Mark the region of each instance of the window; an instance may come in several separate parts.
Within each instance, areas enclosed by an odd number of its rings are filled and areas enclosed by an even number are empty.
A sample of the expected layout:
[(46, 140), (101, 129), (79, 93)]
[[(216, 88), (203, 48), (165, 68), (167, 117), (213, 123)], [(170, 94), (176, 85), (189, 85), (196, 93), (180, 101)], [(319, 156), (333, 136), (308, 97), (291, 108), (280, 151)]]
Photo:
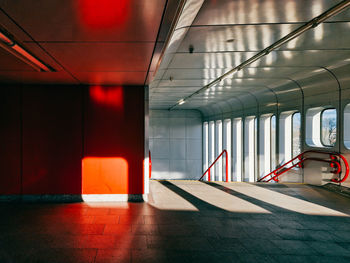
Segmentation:
[[(281, 113), (279, 121), (279, 164), (283, 164), (289, 162), (293, 158), (300, 154), (301, 150), (301, 141), (300, 137), (301, 129), (301, 115), (299, 112), (291, 111), (287, 111)], [(287, 167), (292, 166), (290, 162)], [(293, 170), (298, 170), (297, 168), (293, 168)]]
[(255, 118), (254, 121), (254, 169), (254, 182), (256, 179), (257, 174), (258, 176), (258, 118)]
[[(221, 154), (222, 150), (222, 122), (223, 121), (219, 120), (215, 122), (215, 157), (213, 158), (216, 158)], [(222, 181), (222, 158), (220, 158), (216, 163), (213, 170), (216, 173), (213, 173), (213, 180)]]
[(306, 143), (311, 146), (318, 147), (333, 147), (336, 142), (336, 136), (337, 116), (336, 109), (330, 108), (316, 107), (318, 108), (311, 108), (307, 110), (306, 115)]
[(350, 104), (348, 104), (344, 109), (344, 144), (346, 148), (350, 149)]
[[(231, 130), (232, 124), (231, 126), (231, 121), (230, 119), (226, 119), (224, 120), (223, 141), (223, 148), (227, 150), (227, 157), (224, 154), (224, 158), (229, 158), (228, 159), (228, 168), (227, 166), (228, 172), (228, 180), (231, 181), (231, 144), (232, 146), (231, 138), (232, 134)], [(224, 176), (223, 180), (226, 180), (226, 175), (224, 171), (223, 172)], [(226, 166), (226, 161), (225, 164)]]
[(299, 112), (295, 112), (292, 116), (292, 156), (293, 158), (300, 154), (301, 152), (301, 141), (300, 137), (301, 125), (301, 119), (300, 121), (301, 116)]
[[(210, 121), (209, 123), (208, 134), (208, 162), (209, 160), (208, 165), (210, 165), (215, 159), (215, 151), (214, 153), (215, 147), (215, 125), (214, 121)], [(214, 176), (214, 170), (216, 169), (211, 169), (211, 172)], [(206, 176), (206, 180), (208, 180), (208, 173)], [(211, 176), (211, 180), (213, 180), (213, 176)]]
[(276, 116), (274, 115), (272, 116), (271, 117), (271, 152), (271, 171), (275, 169), (276, 167)]
[(336, 109), (326, 109), (322, 111), (321, 116), (321, 140), (323, 145), (330, 147), (334, 146), (336, 142), (336, 134), (337, 118)]
[(209, 159), (209, 148), (208, 150), (209, 139), (208, 126), (209, 128), (208, 122), (204, 122), (203, 125), (203, 173), (205, 172), (208, 167)]

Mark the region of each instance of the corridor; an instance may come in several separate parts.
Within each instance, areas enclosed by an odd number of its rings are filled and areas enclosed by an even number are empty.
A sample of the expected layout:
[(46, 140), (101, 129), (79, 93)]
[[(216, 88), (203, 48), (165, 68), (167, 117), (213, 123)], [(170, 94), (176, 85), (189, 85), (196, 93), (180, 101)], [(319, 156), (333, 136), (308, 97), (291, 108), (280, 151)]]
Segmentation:
[(183, 181), (161, 181), (151, 180), (149, 201), (141, 203), (128, 203), (122, 202), (51, 204), (40, 203), (20, 203), (14, 204), (4, 203), (0, 205), (1, 216), (0, 223), (1, 234), (0, 241), (0, 262), (164, 262), (350, 262), (350, 199), (320, 187), (301, 184), (266, 184)]

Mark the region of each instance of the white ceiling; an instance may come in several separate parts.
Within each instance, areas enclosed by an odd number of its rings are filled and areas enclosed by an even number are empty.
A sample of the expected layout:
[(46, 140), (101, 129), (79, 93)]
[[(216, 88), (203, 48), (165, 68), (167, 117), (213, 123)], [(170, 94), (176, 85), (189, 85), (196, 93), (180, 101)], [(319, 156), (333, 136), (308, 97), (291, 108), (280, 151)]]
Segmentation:
[[(297, 28), (340, 2), (331, 0), (208, 0), (203, 3), (193, 23), (187, 29), (186, 33), (177, 49), (167, 53), (167, 63), (160, 67), (150, 85), (150, 108), (155, 109), (168, 109), (185, 97), (193, 93)], [(174, 109), (200, 109), (206, 106), (242, 97), (251, 94), (256, 97), (261, 95), (261, 91), (265, 89), (271, 93), (283, 92), (280, 87), (291, 88), (292, 86), (286, 84), (292, 81), (294, 76), (302, 74), (309, 74), (323, 67), (329, 67), (350, 58), (350, 9), (347, 9), (292, 41), (240, 71), (232, 77), (205, 92), (194, 96), (183, 104), (178, 106)], [(191, 45), (194, 49), (193, 53), (188, 52)]]

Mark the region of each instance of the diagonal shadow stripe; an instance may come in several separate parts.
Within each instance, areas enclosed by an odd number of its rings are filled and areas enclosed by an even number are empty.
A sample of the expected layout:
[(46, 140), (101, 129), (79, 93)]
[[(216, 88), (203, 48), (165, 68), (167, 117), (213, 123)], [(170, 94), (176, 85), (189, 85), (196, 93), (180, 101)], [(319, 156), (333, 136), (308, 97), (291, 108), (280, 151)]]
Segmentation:
[(203, 183), (232, 195), (241, 199), (249, 202), (273, 213), (288, 213), (301, 214), (296, 212), (295, 211), (280, 207), (255, 198), (236, 191), (227, 187), (221, 185), (213, 182), (209, 182), (201, 181)]
[[(283, 190), (281, 190), (283, 188), (276, 186), (279, 184), (253, 184), (256, 186), (271, 191), (291, 197), (298, 199), (303, 201), (310, 202), (317, 205), (340, 212), (341, 213), (349, 214), (349, 213), (345, 206), (343, 210), (338, 206), (333, 205), (336, 203), (330, 203), (326, 201), (327, 200), (323, 198), (321, 199), (316, 199), (318, 198), (304, 196), (298, 192), (287, 186), (285, 186)], [(308, 189), (315, 191), (317, 191), (317, 194), (327, 198), (328, 194), (328, 189), (325, 189), (324, 186), (307, 185)], [(288, 192), (282, 191), (287, 189), (291, 191)], [(303, 191), (302, 193), (307, 195), (307, 192)]]
[(200, 199), (184, 190), (180, 188), (174, 184), (168, 181), (164, 180), (165, 181), (159, 181), (159, 183), (166, 187), (186, 200), (196, 207), (196, 208), (201, 211), (205, 210), (216, 211), (228, 212), (225, 210), (220, 208)]

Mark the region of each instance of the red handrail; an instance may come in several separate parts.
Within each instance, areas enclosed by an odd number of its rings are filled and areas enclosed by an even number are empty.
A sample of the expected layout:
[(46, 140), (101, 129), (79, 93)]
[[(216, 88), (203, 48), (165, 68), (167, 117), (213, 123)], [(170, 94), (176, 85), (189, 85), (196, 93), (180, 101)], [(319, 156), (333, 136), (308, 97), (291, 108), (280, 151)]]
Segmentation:
[[(344, 163), (346, 171), (345, 170), (345, 174), (342, 180), (340, 177), (341, 171), (339, 173), (339, 178), (337, 179), (332, 179), (332, 181), (337, 183), (341, 183), (345, 181), (349, 175), (349, 165), (347, 160), (343, 155), (339, 153), (337, 156), (341, 158)], [(333, 158), (333, 156), (330, 157)]]
[(149, 178), (151, 178), (152, 166), (151, 153), (149, 150)]
[(201, 181), (204, 176), (205, 176), (207, 172), (208, 174), (208, 181), (210, 181), (211, 177), (210, 171), (211, 167), (215, 165), (215, 164), (221, 156), (223, 156), (224, 152), (226, 155), (226, 182), (228, 182), (228, 154), (226, 150), (224, 149), (221, 153), (214, 161), (204, 173), (200, 178), (199, 181)]
[[(276, 169), (265, 176), (259, 179), (258, 182), (268, 182), (272, 180), (278, 181), (278, 177), (288, 171), (297, 166), (301, 168), (303, 163), (308, 160), (310, 160), (329, 163), (331, 167), (336, 168), (336, 170), (330, 172), (340, 175), (338, 179), (332, 179), (331, 181), (338, 183), (341, 183), (345, 181), (349, 175), (349, 167), (348, 163), (346, 159), (342, 154), (334, 152), (325, 152), (313, 150), (309, 150), (300, 154), (281, 166)], [(325, 154), (329, 155), (331, 160), (328, 160), (319, 158), (305, 157), (304, 155), (308, 153), (312, 153)], [(342, 171), (340, 162), (337, 157), (338, 157), (344, 162), (345, 168), (345, 174), (342, 179), (341, 176)], [(269, 176), (272, 177), (268, 180), (262, 181)], [(292, 166), (286, 168), (287, 164), (288, 165), (292, 163)], [(293, 163), (296, 159), (299, 162)]]

